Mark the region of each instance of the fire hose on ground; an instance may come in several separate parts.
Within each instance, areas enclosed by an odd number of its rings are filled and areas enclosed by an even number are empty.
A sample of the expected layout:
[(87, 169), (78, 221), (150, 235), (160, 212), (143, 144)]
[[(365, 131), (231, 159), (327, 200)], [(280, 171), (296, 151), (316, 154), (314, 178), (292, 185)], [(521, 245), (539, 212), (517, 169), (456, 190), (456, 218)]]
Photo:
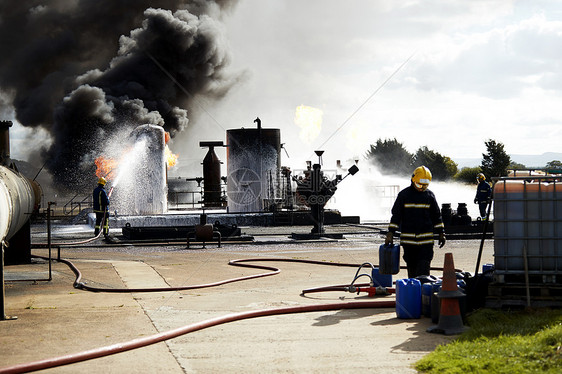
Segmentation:
[(371, 308), (391, 308), (395, 307), (395, 301), (379, 300), (380, 301), (324, 304), (281, 308), (257, 310), (238, 313), (234, 313), (215, 318), (213, 318), (154, 335), (125, 342), (68, 355), (1, 368), (0, 373), (21, 373), (47, 369), (107, 356), (143, 347), (207, 328), (227, 323), (253, 318), (286, 314), (326, 311), (348, 309)]
[[(380, 301), (335, 303), (257, 310), (230, 314), (206, 320), (147, 337), (68, 355), (1, 368), (0, 373), (20, 373), (41, 370), (80, 362), (103, 357), (147, 346), (207, 328), (231, 322), (260, 317), (287, 314), (348, 309), (371, 308), (395, 308), (395, 300), (378, 300)], [(274, 267), (248, 264), (248, 262), (266, 261), (289, 262), (336, 266), (357, 267), (357, 264), (339, 263), (332, 263), (319, 261), (296, 259), (268, 258), (255, 258), (251, 259), (230, 260), (229, 265), (268, 270), (270, 272), (229, 279), (207, 284), (180, 287), (124, 289), (116, 288), (99, 288), (87, 286), (81, 281), (82, 275), (79, 269), (70, 261), (62, 259), (58, 260), (68, 266), (76, 276), (74, 287), (80, 289), (95, 292), (118, 292), (122, 293), (149, 292), (176, 291), (210, 287), (256, 278), (275, 275), (280, 273), (280, 269)], [(39, 256), (34, 257), (48, 260), (48, 258)], [(303, 294), (307, 292), (315, 292), (304, 290)]]
[[(67, 355), (0, 368), (0, 374), (9, 373), (21, 373), (47, 369), (103, 357), (143, 347), (218, 325), (253, 318), (278, 315), (348, 309), (373, 308), (395, 308), (396, 304), (395, 300), (376, 300), (378, 301), (358, 302), (334, 303), (256, 310), (229, 314), (195, 323), (146, 337)], [(73, 287), (92, 292), (114, 292), (123, 293), (177, 291), (211, 287), (246, 280), (279, 274), (281, 269), (273, 267), (251, 264), (247, 262), (287, 262), (334, 266), (358, 267), (358, 264), (342, 263), (335, 263), (319, 261), (298, 259), (270, 258), (252, 258), (248, 259), (231, 260), (228, 265), (266, 270), (270, 272), (229, 279), (211, 283), (181, 287), (124, 289), (120, 288), (99, 288), (87, 286), (81, 281), (82, 275), (80, 271), (72, 262), (62, 259), (57, 260), (69, 266), (76, 277)], [(355, 284), (355, 280), (367, 274), (359, 274), (361, 268), (367, 265), (374, 267), (369, 262), (360, 265), (354, 278), (350, 285), (332, 286), (303, 290), (301, 294), (330, 291), (363, 292), (368, 292), (370, 297), (378, 295), (387, 295), (394, 292), (394, 288), (387, 288), (381, 293), (375, 293), (372, 279), (370, 284)], [(39, 256), (34, 257), (48, 260), (48, 258)], [(431, 268), (435, 270), (442, 270), (442, 268)]]

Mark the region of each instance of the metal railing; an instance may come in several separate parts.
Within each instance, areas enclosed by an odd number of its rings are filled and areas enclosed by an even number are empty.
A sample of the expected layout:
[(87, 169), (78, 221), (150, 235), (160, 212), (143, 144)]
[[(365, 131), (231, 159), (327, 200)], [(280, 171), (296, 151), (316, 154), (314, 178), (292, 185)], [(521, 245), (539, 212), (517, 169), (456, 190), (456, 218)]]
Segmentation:
[(86, 196), (77, 194), (63, 206), (63, 215), (75, 215), (81, 212), (83, 209), (90, 208), (93, 206), (90, 195)]

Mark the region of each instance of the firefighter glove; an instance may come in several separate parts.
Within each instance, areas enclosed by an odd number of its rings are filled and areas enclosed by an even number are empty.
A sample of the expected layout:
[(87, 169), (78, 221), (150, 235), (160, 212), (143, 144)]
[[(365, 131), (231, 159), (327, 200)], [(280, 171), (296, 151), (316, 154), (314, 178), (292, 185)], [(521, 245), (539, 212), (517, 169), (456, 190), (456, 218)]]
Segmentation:
[(392, 232), (388, 232), (386, 235), (385, 241), (385, 245), (390, 245), (388, 244), (392, 245), (393, 243), (393, 234)]
[(440, 233), (439, 236), (438, 242), (439, 246), (439, 248), (441, 248), (445, 245), (446, 241), (446, 238), (444, 233)]

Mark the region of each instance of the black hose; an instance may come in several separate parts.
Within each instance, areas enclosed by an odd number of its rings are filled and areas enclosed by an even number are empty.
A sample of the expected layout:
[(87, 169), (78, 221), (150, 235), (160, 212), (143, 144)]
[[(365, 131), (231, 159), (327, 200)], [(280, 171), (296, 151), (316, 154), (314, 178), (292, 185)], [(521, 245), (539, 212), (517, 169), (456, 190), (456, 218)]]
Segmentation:
[[(213, 287), (236, 282), (280, 274), (280, 268), (250, 264), (245, 264), (248, 262), (287, 262), (302, 263), (331, 266), (358, 267), (358, 264), (325, 262), (321, 261), (298, 259), (272, 258), (251, 258), (249, 259), (241, 259), (229, 261), (228, 265), (266, 270), (269, 270), (269, 272), (223, 280), (211, 283), (187, 286), (171, 287), (141, 288), (104, 288), (88, 286), (82, 280), (82, 275), (79, 269), (70, 261), (63, 259), (57, 259), (57, 261), (64, 263), (73, 271), (76, 277), (72, 287), (79, 289), (92, 292), (123, 293), (146, 292), (160, 292), (181, 291)], [(31, 257), (49, 260), (47, 257), (33, 255)], [(442, 268), (432, 267), (431, 270), (443, 270)], [(406, 268), (404, 265), (399, 268)]]
[(475, 277), (478, 273), (478, 269), (479, 270), (482, 253), (487, 231), (489, 219), (491, 211), (492, 204), (492, 200), (490, 199), (487, 211), (487, 213), (485, 221), (483, 224), (483, 232), (481, 241), (477, 258), (476, 266), (474, 275)]
[[(146, 292), (159, 292), (180, 291), (204, 288), (213, 287), (230, 283), (246, 280), (275, 275), (281, 272), (279, 268), (256, 265), (244, 265), (235, 263), (236, 260), (229, 262), (230, 265), (248, 267), (267, 270), (270, 270), (270, 272), (223, 280), (211, 283), (188, 286), (151, 288), (102, 288), (89, 286), (82, 282), (82, 275), (79, 269), (70, 261), (63, 259), (59, 259), (59, 261), (67, 265), (74, 273), (76, 277), (73, 286), (78, 289), (94, 292), (121, 293)], [(34, 257), (44, 259), (49, 259), (42, 256), (32, 256)]]

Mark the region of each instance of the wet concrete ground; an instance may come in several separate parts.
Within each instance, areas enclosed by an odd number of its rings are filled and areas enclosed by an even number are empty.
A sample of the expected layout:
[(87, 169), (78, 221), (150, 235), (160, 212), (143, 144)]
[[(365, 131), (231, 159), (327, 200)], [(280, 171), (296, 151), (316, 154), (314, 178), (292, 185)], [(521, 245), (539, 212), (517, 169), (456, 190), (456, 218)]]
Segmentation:
[[(120, 230), (111, 230), (118, 244), (110, 245), (100, 240), (84, 246), (61, 248), (61, 258), (68, 259), (79, 268), (87, 286), (109, 288), (134, 288), (190, 286), (266, 272), (262, 270), (228, 266), (229, 260), (249, 258), (280, 260), (255, 264), (280, 268), (280, 274), (213, 287), (171, 292), (140, 292), (114, 293), (90, 292), (73, 288), (75, 274), (63, 263), (53, 263), (52, 281), (12, 281), (17, 279), (46, 278), (48, 267), (44, 260), (34, 260), (33, 264), (6, 267), (6, 314), (18, 316), (17, 320), (0, 322), (0, 334), (3, 348), (0, 352), (0, 368), (23, 363), (71, 354), (141, 338), (232, 313), (285, 307), (374, 301), (366, 296), (340, 292), (328, 292), (300, 295), (303, 289), (351, 283), (357, 268), (280, 261), (299, 259), (353, 264), (378, 263), (378, 247), (384, 240), (375, 226), (327, 226), (327, 231), (344, 233), (344, 240), (295, 241), (287, 237), (293, 232), (308, 232), (308, 227), (243, 227), (242, 232), (255, 237), (255, 243), (226, 243), (220, 248), (213, 244), (188, 250), (184, 243), (136, 246), (120, 242)], [(263, 317), (228, 323), (194, 332), (139, 349), (47, 370), (44, 372), (69, 373), (135, 373), (158, 372), (181, 373), (214, 373), (220, 371), (231, 373), (325, 373), (329, 372), (414, 373), (412, 366), (418, 359), (454, 337), (427, 333), (426, 329), (433, 324), (429, 318), (405, 320), (396, 318), (395, 308), (367, 308), (334, 310)], [(435, 248), (434, 266), (442, 266), (445, 252), (453, 253), (456, 268), (473, 272), (481, 240), (450, 240), (443, 249)], [(91, 236), (90, 228), (78, 226), (54, 226), (53, 242), (82, 240)], [(493, 262), (493, 241), (484, 242), (481, 264)], [(39, 226), (33, 228), (33, 243), (46, 241), (45, 229)], [(47, 255), (47, 249), (33, 249), (34, 255)], [(404, 269), (394, 279), (407, 278)], [(376, 300), (394, 300), (393, 294)]]

